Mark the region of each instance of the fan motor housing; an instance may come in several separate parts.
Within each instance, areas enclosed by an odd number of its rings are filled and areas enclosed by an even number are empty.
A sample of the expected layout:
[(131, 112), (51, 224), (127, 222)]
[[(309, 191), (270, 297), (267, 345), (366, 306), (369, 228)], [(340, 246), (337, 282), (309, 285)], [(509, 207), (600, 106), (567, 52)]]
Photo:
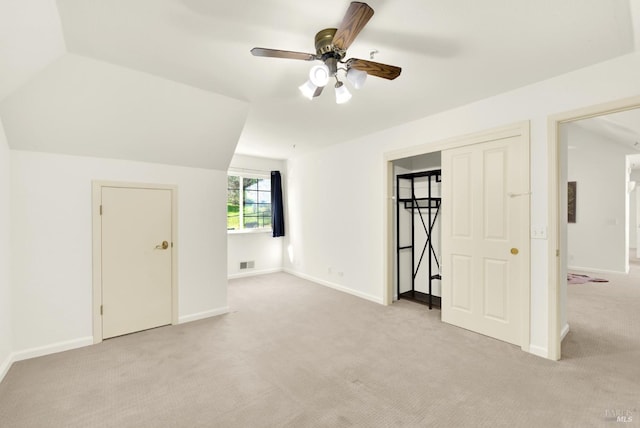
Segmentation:
[(337, 30), (336, 28), (328, 28), (320, 31), (316, 34), (315, 39), (315, 46), (317, 55), (321, 56), (334, 51), (333, 40), (335, 34)]

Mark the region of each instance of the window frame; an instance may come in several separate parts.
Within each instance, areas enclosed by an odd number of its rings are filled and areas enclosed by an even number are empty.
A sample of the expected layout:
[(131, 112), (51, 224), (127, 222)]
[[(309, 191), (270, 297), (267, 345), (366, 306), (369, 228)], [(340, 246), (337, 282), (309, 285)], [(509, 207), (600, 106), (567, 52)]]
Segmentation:
[[(228, 229), (228, 209), (227, 212), (227, 234), (234, 234), (259, 233), (272, 233), (272, 226), (271, 221), (268, 227), (244, 228), (244, 189), (243, 185), (244, 179), (263, 179), (270, 180), (270, 173), (250, 173), (233, 170), (229, 170), (227, 173), (227, 204), (228, 206), (229, 194), (228, 176), (239, 177), (239, 186), (238, 190), (239, 196), (239, 216), (238, 220), (239, 224), (239, 229)], [(269, 201), (269, 206), (271, 210), (271, 201)]]

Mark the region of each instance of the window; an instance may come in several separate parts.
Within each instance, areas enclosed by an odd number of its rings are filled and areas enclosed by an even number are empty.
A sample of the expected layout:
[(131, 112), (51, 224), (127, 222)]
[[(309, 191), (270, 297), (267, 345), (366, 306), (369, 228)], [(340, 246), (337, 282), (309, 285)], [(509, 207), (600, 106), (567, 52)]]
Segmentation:
[(247, 177), (239, 175), (228, 175), (228, 182), (227, 209), (227, 226), (228, 230), (271, 229), (271, 182), (270, 178), (255, 177)]

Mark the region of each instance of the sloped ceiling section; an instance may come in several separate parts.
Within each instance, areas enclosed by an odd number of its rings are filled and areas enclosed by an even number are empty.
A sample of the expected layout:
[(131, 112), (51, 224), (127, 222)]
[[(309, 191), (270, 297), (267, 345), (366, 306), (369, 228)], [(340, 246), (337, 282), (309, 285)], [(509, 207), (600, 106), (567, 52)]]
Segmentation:
[[(133, 160), (226, 170), (234, 152), (248, 114), (248, 103), (170, 79), (171, 76), (158, 77), (153, 71), (138, 71), (108, 62), (108, 56), (91, 58), (68, 53), (58, 8), (56, 0), (21, 0), (17, 1), (0, 1), (0, 115), (10, 147), (16, 149)], [(121, 2), (115, 6), (123, 20), (139, 2)], [(99, 6), (97, 1), (73, 3), (79, 12), (87, 5)], [(94, 23), (86, 14), (79, 17), (91, 27)], [(119, 28), (115, 28), (104, 37), (117, 37)]]
[(0, 1), (0, 100), (22, 86), (53, 61), (65, 54), (65, 44), (55, 0), (26, 0), (12, 1)]
[(40, 73), (26, 85), (0, 102), (0, 114), (12, 149), (28, 150), (133, 160), (223, 170), (227, 170), (248, 112), (247, 103), (141, 72), (72, 54), (67, 54)]

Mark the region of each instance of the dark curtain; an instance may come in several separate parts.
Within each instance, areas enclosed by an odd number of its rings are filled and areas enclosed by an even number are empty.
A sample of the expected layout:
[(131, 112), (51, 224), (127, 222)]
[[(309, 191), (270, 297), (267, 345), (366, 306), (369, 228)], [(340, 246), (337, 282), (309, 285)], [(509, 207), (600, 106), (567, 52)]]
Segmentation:
[(271, 199), (272, 223), (273, 237), (278, 237), (285, 236), (285, 227), (284, 220), (283, 203), (281, 179), (281, 175), (279, 171), (271, 171)]

